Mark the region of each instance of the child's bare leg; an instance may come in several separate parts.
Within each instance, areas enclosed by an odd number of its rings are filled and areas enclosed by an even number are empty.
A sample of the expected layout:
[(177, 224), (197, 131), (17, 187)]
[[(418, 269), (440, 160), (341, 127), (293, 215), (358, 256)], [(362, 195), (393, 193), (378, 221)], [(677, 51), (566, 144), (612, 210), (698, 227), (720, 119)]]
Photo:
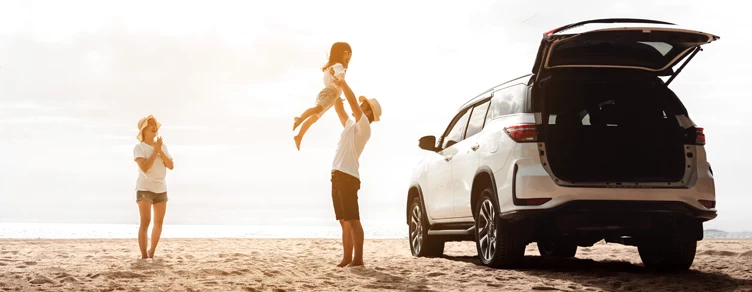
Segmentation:
[(319, 119), (319, 115), (314, 115), (305, 120), (305, 121), (302, 125), (298, 135), (294, 137), (297, 149), (300, 150), (300, 145), (303, 137), (307, 131), (311, 126), (314, 123)]
[(321, 106), (320, 105), (316, 105), (316, 106), (309, 108), (303, 112), (302, 116), (296, 117), (294, 119), (294, 123), (293, 130), (295, 130), (302, 122), (306, 120), (313, 115), (317, 115), (323, 110)]

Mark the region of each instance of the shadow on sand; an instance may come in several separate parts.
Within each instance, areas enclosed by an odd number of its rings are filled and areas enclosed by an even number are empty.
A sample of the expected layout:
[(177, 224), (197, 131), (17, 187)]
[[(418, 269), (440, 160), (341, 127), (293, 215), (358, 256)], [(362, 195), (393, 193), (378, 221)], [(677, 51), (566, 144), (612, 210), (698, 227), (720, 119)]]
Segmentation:
[[(606, 291), (639, 291), (643, 290), (658, 291), (752, 291), (752, 280), (734, 278), (728, 275), (717, 273), (703, 272), (695, 270), (675, 273), (659, 273), (651, 272), (643, 266), (621, 261), (596, 261), (589, 259), (554, 259), (537, 256), (526, 256), (520, 267), (515, 270), (540, 278), (575, 282), (583, 286), (597, 288)], [(446, 256), (441, 257), (450, 260), (475, 264), (482, 268), (480, 260), (477, 256)]]

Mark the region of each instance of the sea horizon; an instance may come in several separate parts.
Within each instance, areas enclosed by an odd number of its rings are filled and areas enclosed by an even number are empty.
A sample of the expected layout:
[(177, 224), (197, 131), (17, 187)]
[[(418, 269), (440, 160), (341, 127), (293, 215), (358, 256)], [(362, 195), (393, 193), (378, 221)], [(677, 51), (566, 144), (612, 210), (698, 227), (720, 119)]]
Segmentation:
[[(164, 224), (161, 238), (319, 238), (329, 238), (336, 239), (341, 238), (341, 229), (337, 223), (331, 224), (294, 225), (290, 224), (281, 225), (257, 224), (252, 225), (244, 224), (219, 225), (211, 224)], [(30, 223), (0, 222), (0, 239), (129, 239), (137, 237), (138, 224), (126, 223)], [(362, 222), (365, 239), (392, 239), (407, 238), (407, 224), (401, 229), (392, 222)]]
[[(276, 239), (289, 238), (293, 239), (308, 238), (336, 239), (341, 238), (341, 229), (334, 221), (333, 224), (310, 224), (306, 225), (296, 224), (222, 224), (167, 224), (163, 226), (162, 238), (247, 238)], [(128, 223), (38, 223), (0, 222), (0, 239), (131, 239), (137, 237), (138, 224)], [(363, 221), (365, 239), (407, 239), (407, 225), (401, 226), (392, 221), (379, 221), (373, 222)], [(752, 239), (752, 232), (748, 231), (736, 232), (729, 232), (717, 229), (704, 229), (704, 239)]]

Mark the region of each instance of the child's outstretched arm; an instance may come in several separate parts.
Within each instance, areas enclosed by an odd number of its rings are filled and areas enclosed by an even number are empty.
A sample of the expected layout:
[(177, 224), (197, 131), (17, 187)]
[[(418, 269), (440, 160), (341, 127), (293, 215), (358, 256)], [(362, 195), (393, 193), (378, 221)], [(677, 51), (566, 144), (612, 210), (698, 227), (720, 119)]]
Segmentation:
[(341, 98), (337, 98), (334, 104), (334, 106), (335, 110), (338, 115), (340, 121), (344, 128), (346, 125), (348, 118), (346, 111), (345, 111), (343, 103)]

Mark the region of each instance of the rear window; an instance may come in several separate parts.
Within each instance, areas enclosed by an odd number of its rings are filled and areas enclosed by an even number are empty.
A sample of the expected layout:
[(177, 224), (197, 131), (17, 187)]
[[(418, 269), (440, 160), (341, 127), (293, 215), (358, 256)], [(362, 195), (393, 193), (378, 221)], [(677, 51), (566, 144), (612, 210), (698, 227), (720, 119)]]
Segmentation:
[(658, 71), (665, 69), (668, 65), (672, 65), (676, 59), (688, 53), (691, 48), (705, 41), (701, 39), (702, 35), (687, 33), (655, 31), (649, 34), (645, 34), (640, 31), (612, 32), (593, 32), (562, 41), (554, 46), (547, 64), (548, 67), (569, 65), (580, 66), (619, 66), (640, 67)]

